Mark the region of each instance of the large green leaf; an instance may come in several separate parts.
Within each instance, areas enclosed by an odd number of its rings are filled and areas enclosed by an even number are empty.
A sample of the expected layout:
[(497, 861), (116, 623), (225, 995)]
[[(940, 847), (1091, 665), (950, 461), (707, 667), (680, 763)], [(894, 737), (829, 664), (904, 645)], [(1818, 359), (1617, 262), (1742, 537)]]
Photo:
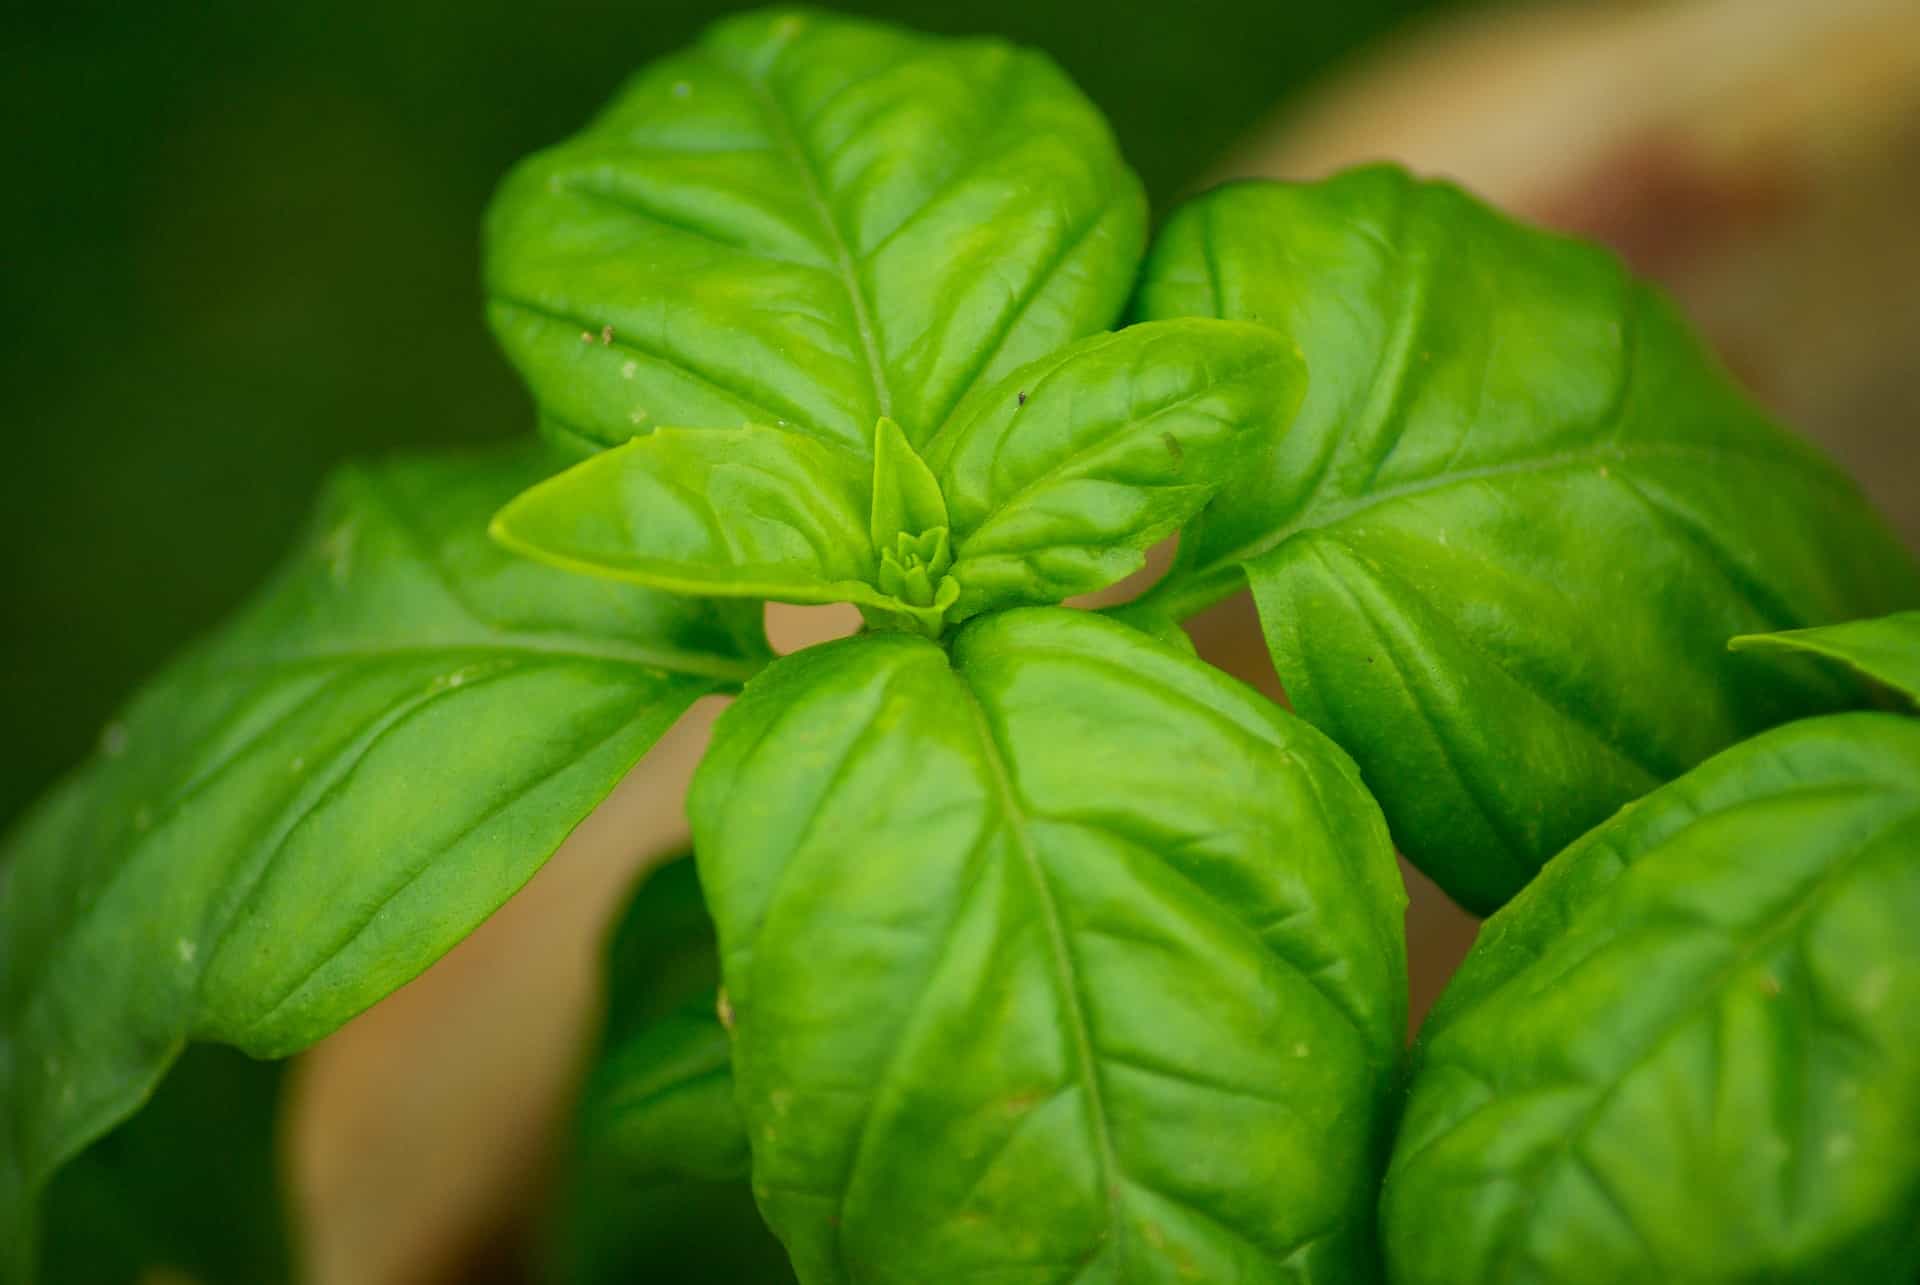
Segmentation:
[(1737, 637), (1729, 645), (1735, 652), (1752, 652), (1775, 656), (1805, 654), (1836, 660), (1864, 676), (1904, 696), (1910, 702), (1920, 702), (1920, 612), (1904, 612), (1882, 617), (1781, 633)]
[(301, 1049), (422, 970), (516, 890), (659, 735), (700, 695), (739, 682), (760, 663), (751, 621), (652, 593), (560, 573), (504, 554), (485, 537), (490, 512), (556, 464), (548, 449), (522, 446), (503, 452), (348, 469), (330, 486), (309, 539), (258, 600), (139, 694), (102, 736), (98, 754), (35, 811), (9, 841), (0, 878), (0, 1280), (23, 1280), (30, 1268), (34, 1200), (56, 1167), (138, 1108), (189, 1039), (233, 1044), (259, 1057)]
[(1875, 615), (1920, 603), (1920, 574), (1851, 484), (1807, 444), (1770, 423), (1738, 394), (1666, 303), (1603, 251), (1515, 224), (1449, 185), (1417, 183), (1395, 170), (1368, 168), (1319, 185), (1241, 184), (1210, 193), (1174, 216), (1151, 256), (1137, 306), (1144, 317), (1217, 316), (1262, 322), (1293, 338), (1304, 352), (1311, 382), (1301, 414), (1262, 469), (1253, 470), (1184, 531), (1177, 566), (1135, 614), (1179, 618), (1250, 580), (1278, 670), (1295, 708), (1354, 754), (1406, 852), (1463, 904), (1484, 911), (1510, 896), (1549, 855), (1623, 804), (1747, 733), (1857, 699), (1853, 685), (1808, 663), (1772, 671), (1725, 655), (1727, 637)]
[(730, 1040), (715, 1008), (719, 969), (714, 936), (691, 861), (682, 859), (649, 875), (622, 920), (609, 954), (609, 998), (605, 1035), (579, 1107), (561, 1205), (549, 1254), (549, 1277), (566, 1285), (605, 1285), (642, 1279), (726, 1285), (792, 1281), (784, 1251), (759, 1218), (748, 1186), (749, 1149), (732, 1090)]
[(798, 653), (772, 665), (722, 718), (689, 802), (702, 878), (717, 924), (734, 1027), (737, 1093), (752, 1145), (755, 1194), (805, 1282), (1374, 1280), (1374, 1196), (1404, 1021), (1403, 895), (1382, 820), (1346, 757), (1308, 726), (1194, 659), (1099, 616), (1045, 607), (982, 616), (956, 635), (951, 653), (908, 634), (872, 634)]
[(974, 395), (929, 444), (926, 453), (947, 500), (959, 592), (953, 619), (1012, 604), (1050, 604), (1112, 584), (1144, 564), (1144, 551), (1201, 509), (1230, 479), (1258, 466), (1298, 403), (1304, 380), (1297, 353), (1283, 339), (1262, 327), (1186, 321), (1145, 324), (1090, 339), (1030, 364)]
[(1864, 712), (1798, 722), (1732, 748), (1606, 823), (1549, 863), (1538, 879), (1491, 920), (1422, 1032), (1406, 1117), (1385, 1192), (1383, 1221), (1393, 1278), (1408, 1285), (1567, 1285), (1628, 1281), (1802, 1285), (1912, 1281), (1920, 1271), (1920, 777), (1920, 720)]
[(529, 382), (548, 430), (587, 449), (615, 445), (651, 426), (781, 426), (864, 454), (878, 417), (892, 415), (915, 443), (926, 441), (970, 388), (1115, 322), (1144, 243), (1144, 198), (1101, 117), (1047, 58), (991, 40), (941, 40), (813, 11), (755, 12), (716, 24), (692, 49), (646, 68), (583, 134), (525, 162), (507, 179), (489, 215), (487, 269), (488, 315), (509, 356)]

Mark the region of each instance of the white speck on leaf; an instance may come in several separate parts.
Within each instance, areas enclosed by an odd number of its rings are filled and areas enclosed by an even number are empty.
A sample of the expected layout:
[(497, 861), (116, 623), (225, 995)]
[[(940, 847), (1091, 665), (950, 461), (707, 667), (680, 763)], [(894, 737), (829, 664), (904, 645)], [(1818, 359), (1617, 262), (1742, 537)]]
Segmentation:
[(101, 752), (108, 757), (117, 757), (124, 753), (129, 739), (129, 733), (125, 724), (119, 721), (115, 721), (106, 725), (101, 734), (99, 744)]
[(607, 324), (602, 327), (600, 334), (600, 341), (603, 346), (611, 346), (614, 336), (614, 328), (611, 324)]
[(637, 373), (637, 362), (633, 360), (629, 360), (623, 363), (620, 373), (622, 378), (627, 380), (631, 380), (635, 378)]
[(176, 951), (182, 963), (191, 964), (197, 955), (197, 944), (189, 939), (181, 938), (176, 942)]
[(636, 407), (630, 412), (629, 417), (631, 424), (638, 425), (644, 423), (648, 417), (648, 412), (643, 408)]
[(580, 334), (580, 342), (587, 344), (592, 343), (594, 336), (590, 331), (583, 330)]
[(1826, 1154), (1830, 1160), (1839, 1161), (1851, 1155), (1855, 1148), (1855, 1140), (1851, 1134), (1837, 1133), (1829, 1137), (1826, 1144)]
[(304, 770), (306, 763), (304, 756), (296, 756), (290, 761), (289, 768), (290, 773), (296, 774)]
[(726, 989), (722, 987), (717, 991), (716, 1000), (716, 1013), (723, 1027), (730, 1032), (734, 1029), (734, 1013)]
[(1885, 1003), (1892, 986), (1892, 971), (1887, 965), (1883, 964), (1872, 968), (1862, 979), (1858, 994), (1858, 1001), (1862, 1009), (1868, 1012), (1877, 1011)]
[(1303, 1059), (1309, 1056), (1311, 1052), (1310, 1046), (1304, 1042), (1297, 1042), (1293, 1047), (1293, 1053), (1294, 1057)]

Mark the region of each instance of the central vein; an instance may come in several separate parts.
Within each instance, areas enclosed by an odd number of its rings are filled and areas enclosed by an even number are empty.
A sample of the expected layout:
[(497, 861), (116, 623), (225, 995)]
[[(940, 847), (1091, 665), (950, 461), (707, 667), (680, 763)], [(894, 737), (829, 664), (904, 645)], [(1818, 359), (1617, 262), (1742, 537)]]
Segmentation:
[(1125, 1279), (1126, 1245), (1120, 1205), (1120, 1183), (1125, 1177), (1114, 1144), (1091, 1032), (1067, 930), (1042, 859), (1033, 845), (1025, 809), (1013, 786), (1000, 742), (980, 701), (964, 674), (957, 674), (959, 688), (967, 698), (995, 790), (1007, 817), (1015, 848), (1031, 878), (1047, 931), (1063, 1008), (1073, 1038), (1087, 1096), (1090, 1125), (1100, 1162), (1102, 1195), (1109, 1211), (1109, 1242), (1118, 1279)]
[(856, 328), (866, 356), (869, 377), (880, 417), (893, 415), (891, 394), (866, 293), (850, 246), (842, 232), (813, 161), (776, 95), (761, 80), (749, 77), (748, 82), (761, 101), (774, 139), (799, 173), (803, 193), (814, 210), (830, 244), (836, 268), (849, 299)]

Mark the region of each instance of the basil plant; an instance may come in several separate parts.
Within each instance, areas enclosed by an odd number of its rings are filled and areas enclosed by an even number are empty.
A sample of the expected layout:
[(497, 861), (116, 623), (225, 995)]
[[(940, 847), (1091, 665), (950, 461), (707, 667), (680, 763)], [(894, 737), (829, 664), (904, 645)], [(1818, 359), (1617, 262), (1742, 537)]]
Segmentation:
[[(1832, 464), (1744, 401), (1663, 298), (1600, 250), (1519, 225), (1453, 187), (1374, 167), (1313, 184), (1233, 184), (1173, 210), (1151, 239), (1143, 194), (1100, 115), (1046, 57), (992, 40), (939, 40), (813, 12), (737, 16), (633, 79), (582, 133), (516, 168), (487, 216), (487, 318), (531, 391), (540, 431), (500, 449), (357, 464), (332, 479), (305, 542), (255, 601), (137, 694), (84, 764), (12, 832), (0, 882), (0, 1281), (124, 1279), (158, 1264), (211, 1283), (295, 1276), (262, 1178), (272, 1087), (250, 1068), (304, 1049), (419, 973), (509, 898), (695, 699), (733, 693), (687, 801), (696, 855), (641, 888), (609, 957), (614, 1007), (580, 1106), (542, 1266), (551, 1281), (1068, 1282), (1912, 1282), (1920, 1271), (1920, 736), (1920, 571)], [(1409, 1057), (1399, 850), (1488, 925)], [(1285, 709), (1195, 657), (1180, 623), (1247, 586), (1291, 705)], [(760, 629), (763, 603), (853, 603), (857, 635), (774, 658)], [(1124, 579), (1177, 532), (1172, 570), (1134, 600), (1100, 613), (1061, 604)]]

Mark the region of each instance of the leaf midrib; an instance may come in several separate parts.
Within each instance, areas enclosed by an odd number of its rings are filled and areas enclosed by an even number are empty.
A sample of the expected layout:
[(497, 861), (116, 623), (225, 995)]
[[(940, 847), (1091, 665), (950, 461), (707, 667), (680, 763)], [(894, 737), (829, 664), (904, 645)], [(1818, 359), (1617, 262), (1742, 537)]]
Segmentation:
[(1058, 991), (1068, 1018), (1090, 1111), (1090, 1120), (1100, 1157), (1102, 1198), (1107, 1210), (1108, 1238), (1118, 1279), (1125, 1279), (1126, 1246), (1119, 1205), (1119, 1184), (1125, 1177), (1113, 1140), (1091, 1033), (1071, 946), (1049, 878), (1029, 834), (1030, 820), (1013, 784), (1001, 744), (985, 708), (964, 673), (955, 672), (956, 685), (966, 701), (973, 728), (991, 777), (989, 781), (1008, 820), (1014, 848), (1030, 877), (1041, 909)]
[(893, 416), (893, 401), (864, 285), (849, 244), (834, 211), (813, 160), (790, 118), (787, 107), (759, 75), (735, 72), (759, 102), (775, 142), (799, 176), (801, 192), (816, 215), (828, 241), (837, 277), (847, 295), (867, 365), (869, 378), (880, 418)]

